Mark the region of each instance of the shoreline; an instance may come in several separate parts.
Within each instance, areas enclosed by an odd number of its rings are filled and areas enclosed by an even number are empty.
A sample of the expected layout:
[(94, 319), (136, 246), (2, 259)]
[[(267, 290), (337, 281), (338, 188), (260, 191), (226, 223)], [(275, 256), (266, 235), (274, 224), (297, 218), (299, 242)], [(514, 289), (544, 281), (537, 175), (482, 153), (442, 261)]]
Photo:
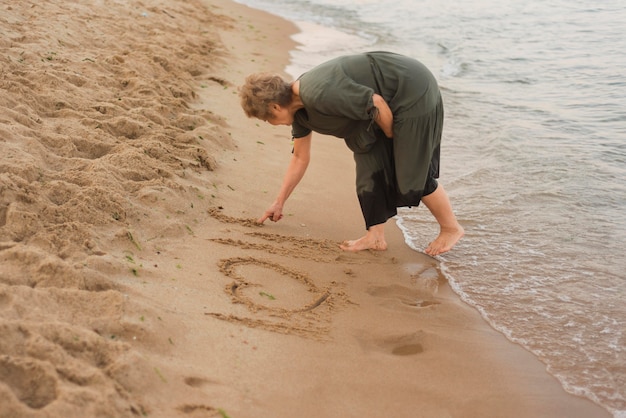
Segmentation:
[[(377, 416), (390, 411), (397, 417), (431, 416), (586, 417), (609, 415), (590, 401), (568, 394), (535, 357), (491, 328), (476, 310), (462, 302), (449, 287), (433, 259), (410, 249), (397, 225), (387, 228), (388, 252), (343, 253), (336, 244), (361, 234), (363, 226), (353, 186), (353, 159), (341, 140), (315, 135), (312, 160), (307, 174), (288, 202), (282, 222), (261, 227), (253, 223), (277, 192), (291, 151), (289, 128), (265, 125), (246, 119), (239, 107), (235, 88), (248, 73), (259, 71), (285, 72), (296, 27), (280, 18), (237, 3), (198, 2), (158, 2), (149, 10), (97, 10), (112, 26), (99, 28), (114, 42), (88, 37), (80, 23), (71, 20), (56, 39), (35, 44), (11, 25), (11, 43), (0, 44), (21, 74), (4, 84), (18, 99), (0, 105), (0, 116), (8, 122), (2, 147), (15, 163), (4, 161), (5, 188), (0, 208), (0, 328), (5, 336), (0, 344), (0, 415), (30, 416), (275, 417)], [(31, 20), (41, 23), (67, 11), (44, 1), (29, 11)], [(53, 81), (68, 91), (52, 99), (37, 92)], [(130, 43), (114, 51), (118, 19)], [(18, 6), (12, 6), (8, 20), (18, 23)], [(39, 166), (39, 178), (26, 170)], [(205, 5), (211, 16), (199, 16)]]

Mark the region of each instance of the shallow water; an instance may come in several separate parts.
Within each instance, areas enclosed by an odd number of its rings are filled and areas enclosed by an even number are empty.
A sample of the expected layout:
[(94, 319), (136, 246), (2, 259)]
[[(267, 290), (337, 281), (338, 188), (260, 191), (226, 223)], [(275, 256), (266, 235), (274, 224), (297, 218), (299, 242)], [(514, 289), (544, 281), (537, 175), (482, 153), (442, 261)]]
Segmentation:
[[(528, 2), (399, 0), (392, 4), (371, 0), (345, 0), (340, 7), (328, 0), (245, 0), (245, 4), (278, 14), (297, 23), (303, 32), (294, 37), (302, 45), (292, 52), (292, 63), (286, 70), (295, 77), (325, 59), (347, 53), (369, 50), (390, 50), (419, 58), (436, 74), (443, 92), (446, 114), (442, 152), (442, 183), (448, 190), (457, 216), (466, 229), (466, 238), (451, 252), (439, 258), (454, 290), (467, 302), (476, 307), (494, 327), (538, 356), (569, 392), (586, 396), (620, 417), (626, 416), (626, 303), (626, 151), (626, 38), (621, 27), (626, 20), (626, 6), (621, 1), (533, 0)], [(397, 220), (410, 246), (420, 251), (438, 232), (427, 209), (401, 210)]]

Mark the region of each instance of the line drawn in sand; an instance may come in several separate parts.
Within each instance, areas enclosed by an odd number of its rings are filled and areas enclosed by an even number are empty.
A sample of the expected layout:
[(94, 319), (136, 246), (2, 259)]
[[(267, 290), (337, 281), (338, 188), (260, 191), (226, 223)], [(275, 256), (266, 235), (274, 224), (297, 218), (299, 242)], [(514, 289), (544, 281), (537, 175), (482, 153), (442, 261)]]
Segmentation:
[[(244, 304), (250, 312), (259, 315), (267, 314), (264, 318), (250, 318), (211, 312), (204, 313), (218, 319), (247, 326), (285, 334), (294, 334), (310, 338), (323, 339), (329, 331), (330, 317), (337, 300), (346, 302), (345, 294), (341, 292), (331, 292), (331, 288), (319, 289), (308, 276), (303, 273), (292, 270), (273, 262), (251, 257), (236, 257), (221, 260), (219, 264), (220, 270), (228, 277), (232, 278), (233, 282), (227, 285), (224, 289), (234, 303)], [(267, 284), (253, 283), (240, 272), (247, 266), (259, 267), (271, 270), (275, 273), (277, 278), (291, 278), (292, 288), (300, 288), (297, 292), (289, 291), (289, 296), (299, 293), (299, 300), (294, 304), (290, 297), (288, 303), (292, 306), (286, 306), (280, 302), (274, 303), (280, 298), (263, 298), (272, 295), (271, 291), (256, 291), (260, 289), (266, 290)], [(274, 289), (280, 290), (281, 285), (274, 284)]]
[[(247, 317), (230, 314), (207, 312), (205, 314), (214, 318), (246, 326), (284, 334), (299, 335), (309, 338), (324, 339), (328, 338), (333, 311), (339, 307), (353, 304), (344, 292), (331, 289), (337, 285), (333, 280), (327, 289), (319, 289), (307, 275), (290, 269), (271, 261), (250, 257), (235, 257), (221, 260), (219, 264), (220, 272), (234, 280), (224, 289), (233, 303), (244, 305), (255, 317)], [(396, 263), (395, 259), (377, 253), (365, 252), (361, 254), (345, 254), (339, 247), (339, 243), (330, 240), (287, 236), (257, 231), (242, 231), (250, 240), (233, 239), (229, 237), (210, 238), (211, 241), (245, 250), (255, 250), (270, 254), (294, 258), (301, 258), (320, 263), (365, 264), (373, 262), (380, 263)], [(223, 213), (223, 207), (208, 208), (208, 214), (222, 223), (234, 224), (249, 228), (258, 228), (262, 226), (253, 219), (232, 217)], [(259, 267), (266, 270), (263, 274), (263, 283), (256, 282), (246, 277), (259, 273)]]
[(255, 219), (249, 218), (242, 218), (232, 217), (224, 214), (221, 207), (212, 207), (207, 210), (208, 214), (219, 221), (224, 223), (237, 224), (248, 227), (262, 227), (263, 225), (258, 223)]
[[(289, 242), (291, 245), (287, 248), (269, 243), (259, 243), (228, 238), (212, 238), (211, 241), (226, 245), (235, 246), (247, 250), (258, 250), (266, 252), (270, 254), (286, 256), (305, 259), (318, 262), (328, 262), (336, 259), (340, 256), (338, 247), (335, 243), (313, 240), (306, 240), (293, 237), (287, 237), (275, 234), (253, 233), (246, 233), (247, 236), (257, 237), (272, 243), (278, 243)], [(298, 251), (293, 251), (293, 248), (298, 248)]]
[[(365, 251), (347, 254), (340, 249), (339, 243), (328, 239), (303, 238), (255, 231), (256, 232), (244, 232), (245, 236), (261, 239), (264, 243), (249, 241), (237, 240), (230, 238), (210, 238), (211, 241), (244, 249), (259, 250), (272, 254), (305, 259), (318, 262), (339, 262), (348, 264), (385, 263), (396, 263), (395, 257), (388, 257), (377, 251)], [(206, 210), (212, 217), (223, 223), (236, 224), (246, 227), (253, 227), (258, 228), (263, 226), (252, 219), (232, 217), (221, 212), (222, 207), (214, 207)], [(299, 251), (293, 251), (295, 247)]]
[[(288, 269), (275, 263), (250, 257), (246, 258), (241, 258), (224, 259), (220, 263), (220, 270), (229, 277), (236, 280), (227, 287), (227, 292), (231, 294), (235, 303), (243, 303), (250, 309), (254, 311), (263, 310), (271, 311), (276, 314), (286, 314), (311, 311), (321, 305), (331, 295), (329, 290), (319, 291), (315, 285), (305, 274)], [(276, 271), (282, 275), (289, 277), (305, 285), (309, 293), (316, 295), (314, 299), (302, 306), (290, 309), (278, 306), (272, 306), (264, 304), (260, 304), (245, 294), (243, 290), (250, 287), (260, 287), (263, 285), (250, 283), (242, 276), (237, 273), (237, 266), (252, 264), (258, 266), (262, 266)]]

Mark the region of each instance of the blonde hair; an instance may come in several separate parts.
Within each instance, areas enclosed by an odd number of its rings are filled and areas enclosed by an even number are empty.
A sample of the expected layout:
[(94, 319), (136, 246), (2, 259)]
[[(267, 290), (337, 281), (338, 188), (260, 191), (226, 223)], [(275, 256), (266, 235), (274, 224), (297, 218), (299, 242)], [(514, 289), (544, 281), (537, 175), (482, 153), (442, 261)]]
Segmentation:
[(262, 120), (266, 120), (273, 116), (270, 107), (273, 102), (283, 107), (289, 105), (292, 100), (292, 93), (291, 84), (287, 82), (279, 75), (268, 73), (256, 73), (248, 76), (245, 80), (245, 84), (239, 87), (239, 96), (241, 100), (241, 105), (245, 113), (249, 117), (254, 117)]

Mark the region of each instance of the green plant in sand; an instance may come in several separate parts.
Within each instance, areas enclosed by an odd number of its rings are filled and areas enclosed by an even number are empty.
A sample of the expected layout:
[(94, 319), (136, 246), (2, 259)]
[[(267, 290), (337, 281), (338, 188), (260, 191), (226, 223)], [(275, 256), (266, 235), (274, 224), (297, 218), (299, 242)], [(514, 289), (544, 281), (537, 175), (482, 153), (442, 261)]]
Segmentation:
[(262, 291), (258, 293), (260, 294), (259, 295), (267, 298), (271, 300), (275, 300), (276, 299), (272, 294)]

